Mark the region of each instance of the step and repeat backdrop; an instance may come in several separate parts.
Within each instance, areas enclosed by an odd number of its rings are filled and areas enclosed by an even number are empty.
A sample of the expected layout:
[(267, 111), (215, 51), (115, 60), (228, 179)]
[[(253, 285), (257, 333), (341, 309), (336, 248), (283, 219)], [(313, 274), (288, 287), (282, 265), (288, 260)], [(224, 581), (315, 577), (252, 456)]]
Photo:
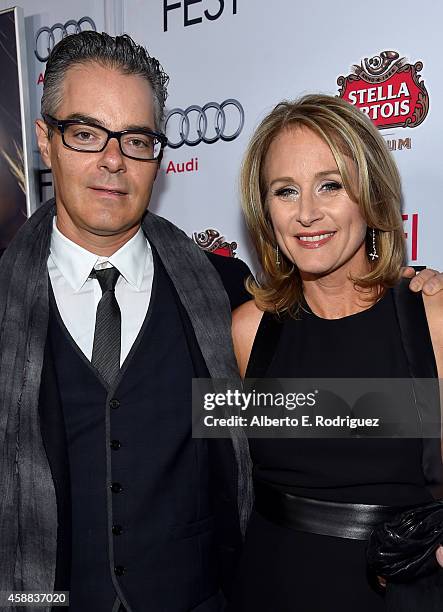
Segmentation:
[[(319, 92), (341, 96), (367, 113), (380, 129), (399, 166), (403, 181), (404, 203), (403, 216), (410, 264), (443, 268), (443, 253), (440, 234), (443, 223), (443, 196), (441, 192), (441, 142), (443, 131), (443, 91), (441, 30), (443, 4), (430, 0), (417, 3), (411, 0), (374, 0), (368, 5), (348, 0), (318, 0), (308, 3), (279, 0), (77, 0), (75, 4), (62, 0), (21, 0), (25, 20), (31, 120), (38, 116), (46, 59), (51, 48), (61, 37), (87, 28), (114, 34), (128, 33), (157, 57), (170, 77), (166, 127), (168, 142), (150, 208), (181, 226), (201, 246), (229, 256), (238, 256), (256, 268), (241, 216), (238, 189), (239, 166), (248, 140), (262, 117), (281, 99), (292, 99), (306, 93)], [(52, 194), (51, 176), (40, 163), (34, 140), (32, 146), (36, 206)], [(0, 2), (0, 11), (9, 4)]]

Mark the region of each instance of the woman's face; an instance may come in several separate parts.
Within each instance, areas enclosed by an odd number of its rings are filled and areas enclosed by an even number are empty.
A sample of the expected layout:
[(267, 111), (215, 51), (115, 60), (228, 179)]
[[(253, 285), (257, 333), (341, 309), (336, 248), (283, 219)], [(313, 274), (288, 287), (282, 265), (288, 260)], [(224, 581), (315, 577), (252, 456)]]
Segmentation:
[[(264, 163), (264, 176), (268, 190), (267, 204), (279, 247), (286, 257), (297, 266), (303, 279), (310, 280), (321, 277), (362, 274), (370, 270), (365, 248), (367, 226), (357, 203), (351, 199), (345, 189), (334, 157), (328, 145), (314, 132), (304, 127), (286, 128), (276, 136), (269, 149)], [(346, 158), (350, 177), (356, 187), (358, 180), (356, 167), (353, 161)]]

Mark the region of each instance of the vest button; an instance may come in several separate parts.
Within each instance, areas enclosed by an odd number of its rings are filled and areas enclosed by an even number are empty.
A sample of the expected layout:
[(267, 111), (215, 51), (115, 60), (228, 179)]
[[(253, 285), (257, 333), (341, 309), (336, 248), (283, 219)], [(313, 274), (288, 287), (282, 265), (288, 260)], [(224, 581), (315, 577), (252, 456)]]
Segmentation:
[(121, 447), (121, 442), (118, 440), (113, 440), (110, 442), (110, 446), (112, 450), (119, 450)]
[(120, 493), (123, 489), (122, 485), (120, 483), (116, 482), (115, 482), (111, 484), (111, 489), (113, 493)]
[(118, 576), (123, 576), (126, 572), (126, 568), (123, 566), (117, 565), (119, 566), (115, 566), (114, 570), (117, 577)]
[(120, 407), (120, 401), (115, 398), (114, 398), (110, 400), (109, 405), (111, 409), (116, 409)]
[(123, 527), (120, 525), (113, 525), (112, 528), (112, 532), (114, 536), (116, 536), (121, 535), (123, 531)]

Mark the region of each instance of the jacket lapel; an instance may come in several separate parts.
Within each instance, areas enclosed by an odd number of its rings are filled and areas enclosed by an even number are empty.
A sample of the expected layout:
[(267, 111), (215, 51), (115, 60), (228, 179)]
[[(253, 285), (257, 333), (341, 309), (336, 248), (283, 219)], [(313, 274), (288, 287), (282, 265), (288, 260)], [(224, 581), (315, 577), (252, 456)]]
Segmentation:
[[(217, 379), (228, 379), (238, 383), (240, 380), (233, 350), (231, 332), (231, 313), (229, 301), (220, 278), (215, 270), (199, 247), (183, 232), (167, 220), (148, 212), (143, 222), (143, 228), (149, 240), (156, 249), (175, 288), (192, 326), (196, 339), (210, 376)], [(232, 442), (237, 463), (237, 487), (240, 524), (244, 535), (252, 506), (253, 498), (249, 447), (245, 432), (239, 428), (231, 431)]]
[(57, 503), (57, 552), (56, 557), (55, 590), (69, 590), (70, 582), (71, 540), (71, 500), (69, 468), (65, 427), (64, 423), (50, 341), (48, 337), (45, 348), (40, 388), (39, 405), (40, 429), (54, 484)]
[(227, 378), (237, 380), (239, 376), (233, 351), (230, 330), (230, 310), (229, 301), (221, 282), (214, 269), (198, 246), (180, 230), (166, 220), (148, 212), (143, 223), (143, 228), (157, 250), (165, 268), (173, 283), (180, 299), (190, 319), (196, 337), (211, 376), (215, 378)]

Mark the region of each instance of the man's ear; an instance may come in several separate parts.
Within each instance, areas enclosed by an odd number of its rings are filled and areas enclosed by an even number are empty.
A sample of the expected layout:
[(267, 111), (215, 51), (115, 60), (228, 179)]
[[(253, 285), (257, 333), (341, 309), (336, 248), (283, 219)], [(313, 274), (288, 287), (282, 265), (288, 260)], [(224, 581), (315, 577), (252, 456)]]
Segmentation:
[(36, 135), (38, 147), (40, 151), (41, 156), (46, 166), (51, 170), (51, 141), (48, 134), (48, 127), (44, 121), (38, 118), (35, 122)]

